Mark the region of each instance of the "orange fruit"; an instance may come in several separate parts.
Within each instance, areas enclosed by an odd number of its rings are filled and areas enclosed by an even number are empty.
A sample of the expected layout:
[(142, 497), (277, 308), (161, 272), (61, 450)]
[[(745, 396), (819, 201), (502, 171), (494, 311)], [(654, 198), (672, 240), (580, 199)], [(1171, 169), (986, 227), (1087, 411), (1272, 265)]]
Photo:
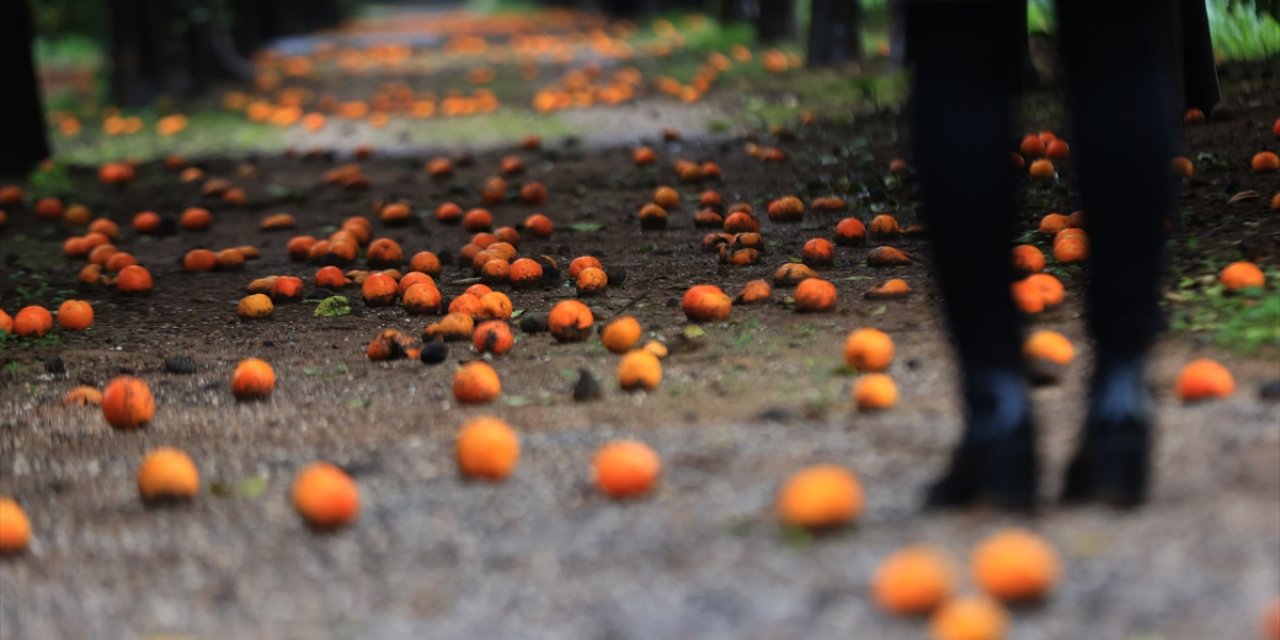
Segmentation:
[(952, 594), (955, 582), (955, 567), (950, 557), (940, 549), (923, 545), (902, 547), (889, 556), (879, 565), (872, 579), (872, 596), (876, 604), (885, 611), (896, 614), (919, 614), (933, 610)]
[(464, 215), (464, 211), (459, 204), (451, 202), (445, 202), (437, 207), (435, 214), (437, 221), (446, 224), (456, 224), (461, 222)]
[(34, 211), (39, 218), (48, 219), (58, 219), (62, 218), (64, 211), (64, 205), (62, 201), (55, 197), (44, 197), (37, 200), (34, 206)]
[(242, 298), (237, 307), (237, 314), (242, 320), (255, 319), (259, 319), (268, 317), (273, 313), (274, 305), (269, 296), (261, 293), (255, 293)]
[(666, 229), (668, 224), (668, 215), (665, 209), (656, 204), (651, 203), (643, 206), (639, 211), (637, 215), (642, 229), (655, 230)]
[(388, 275), (381, 273), (374, 273), (365, 278), (361, 286), (362, 298), (368, 306), (386, 306), (394, 303), (399, 296), (399, 290), (398, 283)]
[(650, 492), (661, 470), (661, 462), (656, 452), (641, 441), (621, 440), (606, 444), (597, 451), (594, 460), (594, 471), (596, 484), (603, 493), (614, 498), (629, 498), (641, 496)]
[(231, 385), (234, 396), (239, 400), (245, 400), (262, 399), (270, 396), (274, 390), (276, 379), (274, 370), (268, 362), (258, 358), (248, 358), (240, 362), (235, 369), (232, 376)]
[(1074, 357), (1074, 348), (1070, 341), (1060, 333), (1050, 330), (1037, 330), (1030, 335), (1024, 343), (1022, 353), (1025, 358), (1032, 360), (1045, 360), (1063, 366), (1069, 364)]
[(660, 384), (662, 377), (662, 366), (657, 356), (650, 352), (642, 349), (638, 349), (626, 353), (619, 362), (617, 373), (620, 387), (625, 391), (644, 390), (648, 391), (654, 389)]
[(1036, 157), (1042, 156), (1046, 153), (1045, 144), (1037, 134), (1029, 134), (1023, 138), (1020, 147), (1021, 154), (1025, 156)]
[(500, 378), (495, 370), (485, 362), (474, 361), (464, 364), (455, 374), (453, 384), (453, 391), (456, 399), (462, 404), (482, 404), (491, 402), (497, 398), (501, 390)]
[(103, 394), (94, 387), (86, 386), (79, 386), (67, 392), (63, 400), (64, 404), (71, 406), (101, 406), (103, 397)]
[(1212, 398), (1224, 398), (1229, 396), (1235, 391), (1235, 381), (1230, 372), (1221, 364), (1211, 359), (1203, 358), (1188, 362), (1180, 372), (1176, 381), (1176, 390), (1179, 397), (1185, 402), (1189, 402)]
[(379, 213), (382, 222), (390, 226), (406, 224), (412, 216), (412, 210), (408, 203), (402, 202), (393, 202), (383, 206)]
[(689, 320), (697, 322), (704, 321), (716, 321), (725, 320), (730, 316), (732, 308), (732, 299), (718, 287), (713, 285), (695, 285), (686, 291), (682, 300), (682, 308)]
[(873, 217), (868, 228), (871, 237), (877, 239), (894, 239), (901, 235), (902, 229), (897, 220), (891, 215), (882, 213)]
[(293, 300), (301, 297), (304, 290), (304, 283), (300, 278), (293, 276), (280, 276), (273, 281), (270, 286), (268, 295), (274, 300)]
[(195, 249), (188, 252), (183, 259), (183, 267), (186, 272), (204, 272), (213, 271), (217, 263), (216, 255), (211, 251), (207, 249)]
[[(1280, 597), (1276, 597), (1263, 613), (1260, 623), (1263, 640), (1280, 640)], [(1277, 120), (1277, 136), (1280, 137), (1280, 120)]]
[(735, 300), (737, 302), (743, 304), (757, 304), (766, 302), (770, 299), (772, 292), (772, 287), (766, 280), (754, 280), (746, 283), (743, 290)]
[(631, 350), (639, 341), (643, 333), (641, 325), (633, 316), (625, 315), (612, 320), (606, 325), (601, 333), (602, 343), (613, 353), (625, 353)]
[(146, 502), (165, 500), (177, 500), (194, 498), (199, 489), (199, 476), (195, 465), (187, 454), (174, 448), (163, 447), (151, 450), (138, 468), (137, 483), (142, 500)]
[(1176, 177), (1183, 178), (1190, 178), (1194, 173), (1194, 164), (1190, 159), (1184, 156), (1178, 156), (1171, 159), (1171, 170)]
[(1257, 153), (1253, 157), (1251, 163), (1252, 168), (1255, 173), (1266, 173), (1276, 171), (1280, 168), (1280, 156), (1273, 152), (1267, 151)]
[(13, 499), (6, 496), (0, 496), (0, 555), (19, 554), (27, 549), (30, 538), (30, 523), (24, 511)]
[(1221, 271), (1219, 280), (1226, 289), (1233, 291), (1251, 287), (1261, 287), (1265, 285), (1265, 276), (1262, 270), (1254, 263), (1245, 261), (1239, 261), (1230, 264)]
[(910, 286), (905, 280), (897, 278), (892, 278), (877, 287), (867, 291), (864, 295), (868, 298), (877, 299), (886, 299), (899, 298), (910, 294), (911, 290)]
[(545, 239), (550, 237), (555, 229), (552, 220), (546, 215), (540, 213), (536, 213), (527, 217), (524, 222), (524, 230), (529, 236), (534, 238)]
[(571, 278), (576, 280), (582, 271), (592, 267), (603, 270), (603, 265), (599, 260), (593, 256), (580, 256), (573, 259), (570, 263), (566, 274)]
[(846, 362), (849, 366), (861, 372), (881, 372), (888, 368), (894, 357), (894, 344), (892, 338), (882, 331), (874, 328), (861, 328), (850, 333), (846, 338), (844, 348), (844, 354)]
[(343, 287), (350, 282), (337, 266), (326, 266), (318, 269), (314, 276), (314, 282), (317, 287), (332, 289), (338, 289)]
[(1042, 537), (1025, 529), (1012, 528), (1000, 531), (988, 537), (973, 550), (970, 560), (970, 570), (975, 583), (992, 597), (1006, 601), (1028, 601), (1042, 598), (1057, 585), (1061, 570), (1058, 554), (1052, 545)]
[(101, 407), (104, 417), (110, 425), (118, 429), (131, 430), (147, 424), (154, 418), (155, 402), (148, 386), (140, 379), (128, 376), (114, 378), (104, 389)]
[(84, 204), (74, 204), (67, 207), (63, 215), (63, 222), (69, 226), (78, 227), (83, 226), (89, 223), (92, 215), (89, 209)]
[(834, 257), (834, 245), (829, 241), (823, 238), (812, 238), (806, 242), (802, 248), (802, 259), (806, 265), (816, 268), (831, 265)]
[(861, 486), (854, 474), (845, 468), (833, 465), (816, 465), (801, 470), (790, 477), (783, 486), (776, 501), (779, 518), (788, 525), (804, 527), (828, 527), (849, 523), (859, 516), (863, 508), (863, 494)]
[(891, 408), (896, 405), (898, 398), (898, 391), (892, 378), (882, 373), (868, 373), (858, 378), (853, 388), (853, 394), (857, 407), (862, 410), (881, 410)]
[(783, 223), (800, 221), (805, 213), (805, 207), (802, 200), (795, 196), (785, 196), (770, 202), (766, 210), (770, 219), (774, 221)]
[(472, 338), (474, 347), (478, 353), (488, 352), (498, 356), (506, 354), (513, 348), (514, 338), (506, 320), (491, 320), (482, 323), (475, 328)]
[(1019, 272), (1024, 273), (1036, 273), (1042, 271), (1045, 265), (1045, 259), (1041, 250), (1033, 245), (1028, 244), (1025, 244), (1014, 247), (1012, 257), (1014, 269)]
[(1066, 141), (1060, 139), (1056, 139), (1047, 144), (1046, 150), (1046, 156), (1052, 160), (1064, 160), (1068, 158), (1070, 154), (1070, 148)]
[(576, 289), (579, 296), (585, 296), (597, 294), (604, 292), (607, 288), (608, 284), (608, 279), (607, 275), (603, 270), (593, 267), (588, 267), (580, 272), (576, 280)]
[(417, 252), (411, 259), (410, 264), (410, 270), (416, 272), (421, 272), (433, 277), (438, 277), (441, 271), (441, 263), (439, 258), (435, 253), (428, 251)]
[(654, 191), (653, 198), (653, 203), (664, 209), (674, 209), (680, 206), (680, 195), (674, 188), (667, 186), (660, 186)]
[(831, 310), (835, 307), (837, 300), (837, 290), (831, 282), (818, 278), (811, 278), (801, 281), (795, 291), (794, 296), (796, 310), (800, 312), (818, 312)]
[(357, 518), (360, 510), (360, 500), (359, 491), (353, 480), (341, 469), (327, 462), (315, 462), (302, 469), (295, 478), (292, 488), (292, 500), (298, 512), (312, 527), (323, 530), (332, 529), (349, 524)]
[(119, 271), (116, 282), (116, 290), (122, 293), (141, 294), (149, 292), (152, 287), (152, 278), (150, 272), (144, 267), (137, 265), (130, 265)]
[(213, 217), (210, 211), (206, 209), (197, 207), (194, 207), (184, 210), (179, 219), (179, 223), (182, 228), (191, 231), (204, 230), (209, 228), (213, 221)]
[(564, 300), (554, 306), (548, 316), (548, 327), (551, 334), (560, 342), (576, 342), (584, 340), (590, 335), (594, 320), (591, 310), (584, 304), (575, 300)]
[(1008, 626), (1008, 615), (998, 602), (985, 597), (972, 596), (949, 600), (932, 616), (930, 623), (930, 636), (932, 640), (1002, 640), (1007, 632)]
[(1055, 234), (1067, 228), (1069, 216), (1058, 213), (1049, 213), (1044, 216), (1040, 222), (1039, 229), (1040, 233)]
[(434, 284), (426, 282), (419, 282), (408, 287), (402, 295), (402, 303), (408, 312), (416, 314), (435, 313), (439, 308), (442, 302), (442, 295)]
[(30, 305), (19, 310), (13, 319), (13, 331), (17, 336), (32, 338), (42, 337), (52, 329), (53, 321), (53, 316), (46, 308), (36, 305)]
[(456, 455), (460, 471), (467, 476), (495, 480), (500, 480), (509, 476), (517, 466), (520, 454), (520, 446), (517, 434), (511, 427), (498, 418), (482, 416), (467, 421), (458, 432), (456, 440)]
[(1060, 263), (1066, 263), (1081, 262), (1087, 258), (1089, 247), (1087, 241), (1081, 237), (1067, 237), (1060, 241), (1055, 242), (1053, 248), (1053, 254), (1056, 261)]
[(1055, 168), (1051, 160), (1041, 158), (1036, 160), (1031, 163), (1029, 171), (1031, 177), (1037, 179), (1051, 179), (1055, 174)]
[(836, 244), (843, 246), (852, 246), (865, 242), (867, 235), (867, 231), (864, 224), (858, 219), (853, 217), (849, 217), (840, 221), (835, 228)]
[(88, 328), (93, 324), (94, 314), (92, 306), (87, 301), (79, 300), (66, 300), (59, 306), (57, 317), (58, 323), (61, 328), (69, 330), (83, 330)]
[(401, 246), (390, 238), (378, 238), (370, 243), (366, 250), (366, 260), (371, 267), (380, 268), (398, 268), (403, 261), (404, 255)]

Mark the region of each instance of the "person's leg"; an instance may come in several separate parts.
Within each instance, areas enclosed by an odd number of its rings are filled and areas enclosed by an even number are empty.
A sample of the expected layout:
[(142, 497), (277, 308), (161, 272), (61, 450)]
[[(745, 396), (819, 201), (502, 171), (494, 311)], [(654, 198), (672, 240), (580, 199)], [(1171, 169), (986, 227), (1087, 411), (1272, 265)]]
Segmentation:
[(1034, 502), (1037, 472), (1031, 421), (1020, 370), (1018, 316), (1010, 295), (1012, 272), (1010, 253), (1013, 212), (1013, 174), (1010, 164), (1013, 104), (1022, 70), (1019, 38), (1025, 38), (1025, 6), (1006, 0), (982, 2), (907, 2), (907, 56), (914, 69), (910, 114), (913, 162), (919, 177), (921, 212), (932, 239), (937, 272), (964, 379), (964, 394), (968, 412), (965, 432), (946, 473), (929, 491), (928, 504), (941, 506), (965, 504), (980, 499), (992, 499), (1004, 507), (1023, 508)]
[(1059, 2), (1058, 16), (1075, 122), (1073, 145), (1090, 243), (1089, 322), (1097, 347), (1089, 410), (1082, 445), (1068, 472), (1064, 500), (1099, 498), (1118, 504), (1136, 504), (1144, 499), (1148, 481), (1150, 438), (1150, 400), (1144, 385), (1144, 360), (1160, 323), (1158, 301), (1165, 225), (1175, 203), (1169, 160), (1174, 154), (1180, 112), (1173, 41), (1173, 0), (1136, 0), (1118, 3), (1099, 0), (1067, 0)]

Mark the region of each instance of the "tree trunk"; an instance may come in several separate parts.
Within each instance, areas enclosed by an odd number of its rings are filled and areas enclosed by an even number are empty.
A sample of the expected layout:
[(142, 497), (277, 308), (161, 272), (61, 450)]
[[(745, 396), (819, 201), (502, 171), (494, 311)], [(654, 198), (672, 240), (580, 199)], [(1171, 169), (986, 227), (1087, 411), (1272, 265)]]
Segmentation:
[(6, 87), (6, 99), (0, 101), (0, 166), (0, 175), (22, 177), (29, 173), (39, 162), (50, 156), (46, 135), (46, 129), (32, 50), (34, 30), (28, 2), (11, 0), (0, 13), (0, 61), (0, 86)]
[(743, 21), (748, 17), (743, 0), (719, 0), (718, 15), (721, 24), (731, 24)]
[(1182, 83), (1185, 104), (1184, 108), (1196, 107), (1208, 114), (1213, 107), (1221, 101), (1221, 96), (1205, 4), (1204, 0), (1181, 0), (1179, 4), (1180, 32), (1176, 35), (1181, 53)]
[(759, 13), (757, 17), (757, 35), (760, 43), (769, 43), (792, 38), (795, 33), (795, 27), (794, 6), (792, 0), (759, 0)]
[(136, 0), (116, 0), (112, 5), (110, 13), (111, 31), (111, 89), (112, 101), (117, 104), (127, 104), (131, 102), (139, 84), (140, 69), (137, 33), (138, 27), (135, 19), (137, 13)]
[(847, 0), (812, 0), (807, 48), (807, 64), (810, 68), (828, 66), (838, 66), (860, 58), (862, 45), (860, 26), (861, 22), (861, 7), (859, 2)]

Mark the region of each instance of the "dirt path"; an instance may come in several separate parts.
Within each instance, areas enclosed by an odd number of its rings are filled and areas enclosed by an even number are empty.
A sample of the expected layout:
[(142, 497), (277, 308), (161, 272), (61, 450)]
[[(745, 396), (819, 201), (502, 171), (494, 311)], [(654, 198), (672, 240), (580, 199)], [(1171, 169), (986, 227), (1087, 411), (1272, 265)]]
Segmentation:
[[(624, 108), (604, 127), (618, 136), (589, 146), (557, 142), (536, 153), (507, 146), (479, 152), (448, 181), (430, 180), (421, 167), (434, 150), (362, 163), (373, 189), (363, 193), (320, 184), (337, 160), (262, 156), (200, 161), (209, 176), (227, 176), (248, 192), (245, 208), (212, 202), (156, 164), (144, 164), (128, 189), (104, 189), (90, 170), (73, 171), (74, 200), (123, 224), (120, 243), (154, 273), (155, 292), (132, 300), (98, 287), (73, 292), (93, 303), (98, 320), (88, 333), (0, 344), (0, 494), (17, 497), (33, 522), (30, 553), (0, 561), (0, 638), (834, 638), (914, 638), (926, 635), (923, 621), (892, 619), (873, 610), (867, 586), (877, 562), (904, 543), (933, 542), (962, 559), (975, 542), (1002, 525), (1029, 526), (1053, 540), (1064, 558), (1064, 577), (1051, 602), (1014, 613), (1011, 639), (1254, 637), (1260, 611), (1280, 593), (1280, 405), (1256, 392), (1280, 374), (1275, 349), (1238, 355), (1209, 346), (1199, 334), (1170, 334), (1159, 347), (1150, 378), (1158, 403), (1157, 479), (1151, 504), (1135, 512), (1058, 508), (1051, 501), (1082, 417), (1083, 386), (1091, 354), (1082, 323), (1083, 272), (1063, 267), (1069, 302), (1034, 322), (1066, 333), (1080, 353), (1063, 384), (1034, 391), (1045, 457), (1044, 510), (1033, 519), (986, 512), (923, 513), (920, 489), (940, 470), (962, 423), (951, 393), (954, 379), (923, 240), (903, 240), (916, 264), (887, 271), (865, 266), (867, 247), (843, 248), (823, 275), (838, 285), (840, 304), (834, 313), (798, 315), (781, 303), (735, 309), (730, 322), (703, 325), (706, 336), (690, 339), (676, 300), (692, 283), (715, 282), (734, 294), (750, 279), (767, 278), (811, 237), (826, 236), (842, 214), (808, 214), (801, 225), (762, 224), (769, 250), (759, 265), (729, 268), (698, 248), (704, 233), (691, 225), (698, 193), (706, 187), (758, 207), (782, 194), (847, 196), (859, 216), (888, 209), (905, 224), (915, 220), (910, 182), (884, 181), (888, 160), (898, 154), (893, 114), (867, 115), (845, 126), (823, 123), (758, 142), (782, 147), (789, 160), (767, 165), (745, 154), (746, 138), (660, 142), (667, 115), (637, 124)], [(382, 327), (417, 333), (431, 318), (363, 306), (354, 288), (351, 316), (315, 318), (310, 265), (287, 261), (284, 235), (258, 233), (258, 220), (279, 210), (297, 214), (300, 233), (326, 235), (347, 216), (372, 212), (374, 200), (406, 198), (424, 218), (406, 227), (374, 227), (412, 253), (426, 249), (453, 256), (470, 235), (429, 218), (441, 201), (475, 202), (479, 185), (513, 152), (529, 167), (510, 183), (540, 180), (552, 194), (544, 208), (510, 201), (491, 207), (499, 226), (544, 209), (559, 227), (550, 240), (522, 242), (523, 255), (597, 255), (620, 283), (587, 302), (601, 319), (625, 309), (673, 348), (661, 387), (649, 394), (624, 394), (612, 384), (617, 360), (595, 340), (570, 346), (518, 332), (516, 349), (493, 363), (502, 376), (503, 398), (482, 410), (457, 406), (449, 389), (454, 363), (478, 357), (456, 343), (445, 366), (368, 362), (364, 345)], [(1220, 157), (1183, 196), (1192, 231), (1203, 229), (1235, 190), (1275, 191), (1275, 179), (1250, 174), (1239, 158), (1275, 141), (1256, 124), (1280, 111), (1273, 77), (1232, 94), (1231, 118), (1187, 131), (1191, 150)], [(856, 527), (815, 538), (784, 531), (772, 512), (780, 481), (799, 467), (821, 461), (847, 465), (863, 482), (868, 506)], [(0, 232), (4, 309), (67, 298), (81, 264), (59, 256), (64, 231), (19, 211)], [(304, 527), (287, 499), (292, 474), (315, 459), (332, 460), (355, 476), (365, 505), (358, 523), (338, 533), (318, 536)], [(470, 415), (498, 414), (519, 429), (525, 450), (516, 476), (500, 486), (460, 480), (452, 458), (454, 430)], [(895, 337), (898, 355), (890, 371), (903, 394), (899, 407), (877, 415), (854, 411), (840, 349), (848, 330), (876, 325)], [(649, 442), (664, 458), (664, 476), (654, 496), (624, 505), (604, 499), (591, 487), (589, 461), (597, 445), (623, 435)], [(63, 407), (61, 396), (79, 383), (100, 386), (122, 371), (143, 377), (158, 397), (156, 421), (138, 433), (115, 432), (96, 410)], [(137, 498), (133, 475), (144, 452), (160, 444), (183, 448), (201, 469), (202, 495), (188, 506), (146, 510)], [(1226, 361), (1239, 390), (1228, 400), (1184, 407), (1172, 395), (1173, 377), (1186, 360), (1205, 354)], [(309, 302), (281, 303), (270, 321), (241, 323), (234, 309), (249, 279), (290, 273), (307, 279)], [(208, 232), (143, 238), (126, 229), (133, 212), (149, 208), (171, 217), (190, 204), (213, 205), (216, 221)], [(187, 249), (248, 243), (263, 253), (241, 273), (185, 274), (178, 263)], [(268, 359), (280, 378), (268, 402), (235, 403), (228, 388), (233, 364), (249, 355)], [(666, 232), (641, 232), (633, 214), (661, 184), (677, 185), (684, 199)], [(1027, 187), (1026, 230), (1048, 210), (1074, 210), (1066, 186)], [(675, 158), (717, 159), (724, 181), (679, 186), (669, 166)], [(510, 293), (516, 309), (540, 313), (575, 291), (567, 285)], [(874, 303), (861, 295), (888, 277), (903, 277), (917, 290), (908, 299)], [(580, 367), (594, 372), (607, 389), (602, 401), (574, 404), (570, 392)], [(642, 137), (659, 152), (653, 169), (632, 166), (627, 141)], [(460, 294), (470, 270), (450, 263), (440, 279), (445, 295)], [(161, 363), (172, 354), (195, 358), (195, 375), (168, 374)], [(1233, 235), (1205, 239), (1202, 255), (1236, 253)], [(1250, 212), (1255, 236), (1275, 238), (1276, 220)], [(60, 355), (67, 373), (46, 373), (45, 357)], [(1274, 268), (1278, 253), (1263, 245), (1261, 262)]]

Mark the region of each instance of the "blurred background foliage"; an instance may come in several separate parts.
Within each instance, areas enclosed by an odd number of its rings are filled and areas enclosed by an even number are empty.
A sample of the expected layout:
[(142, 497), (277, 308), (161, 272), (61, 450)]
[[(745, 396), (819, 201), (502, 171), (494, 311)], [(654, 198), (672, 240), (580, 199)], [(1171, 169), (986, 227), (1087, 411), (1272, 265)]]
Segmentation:
[[(109, 40), (110, 0), (38, 0), (33, 3), (38, 37), (38, 56), (42, 64), (101, 64)], [(1225, 60), (1269, 58), (1280, 55), (1280, 0), (1208, 0), (1207, 4), (1215, 50)], [(884, 41), (890, 20), (889, 0), (860, 0), (868, 45)], [(178, 0), (179, 14), (199, 20), (212, 9), (225, 21), (234, 19), (234, 9), (228, 0)], [(1053, 0), (1028, 0), (1028, 24), (1033, 31), (1053, 33)], [(467, 7), (483, 12), (531, 10), (540, 5), (530, 0), (470, 0)], [(338, 0), (343, 15), (353, 15), (362, 10), (376, 11), (380, 3), (360, 0)], [(795, 4), (799, 33), (806, 33), (810, 0), (798, 0)], [(708, 0), (703, 9), (714, 16), (717, 10), (717, 2)], [(182, 31), (184, 24), (173, 24), (174, 31)]]

